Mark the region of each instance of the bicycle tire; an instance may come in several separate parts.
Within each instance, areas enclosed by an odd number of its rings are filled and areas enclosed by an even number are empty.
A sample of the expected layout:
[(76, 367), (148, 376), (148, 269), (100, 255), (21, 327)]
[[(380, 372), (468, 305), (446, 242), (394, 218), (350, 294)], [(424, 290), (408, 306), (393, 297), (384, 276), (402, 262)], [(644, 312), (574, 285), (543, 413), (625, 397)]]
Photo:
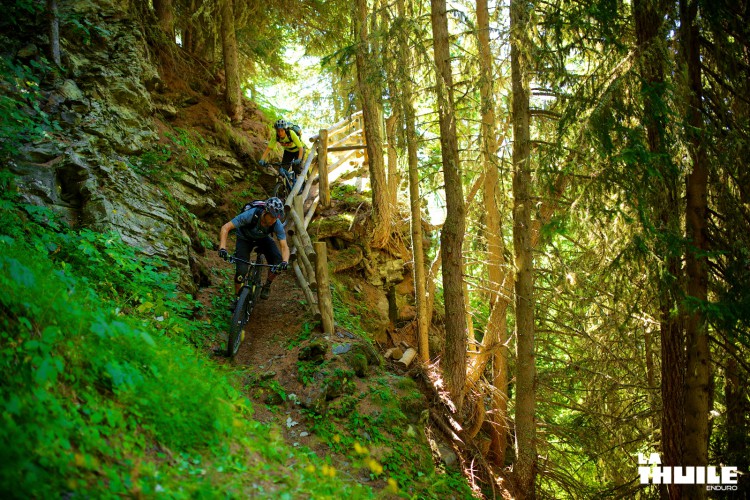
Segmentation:
[(260, 295), (261, 289), (265, 281), (268, 269), (265, 265), (266, 263), (265, 255), (258, 253), (256, 260), (256, 266), (253, 267), (250, 280), (253, 285), (253, 304), (257, 304)]
[(278, 198), (282, 200), (282, 202), (286, 202), (286, 200), (289, 194), (289, 190), (284, 182), (278, 182), (275, 186), (273, 190), (273, 196)]
[(241, 342), (242, 332), (246, 324), (249, 314), (246, 310), (250, 302), (251, 293), (251, 289), (246, 286), (241, 290), (236, 307), (232, 316), (227, 343), (227, 356), (233, 358), (237, 353)]

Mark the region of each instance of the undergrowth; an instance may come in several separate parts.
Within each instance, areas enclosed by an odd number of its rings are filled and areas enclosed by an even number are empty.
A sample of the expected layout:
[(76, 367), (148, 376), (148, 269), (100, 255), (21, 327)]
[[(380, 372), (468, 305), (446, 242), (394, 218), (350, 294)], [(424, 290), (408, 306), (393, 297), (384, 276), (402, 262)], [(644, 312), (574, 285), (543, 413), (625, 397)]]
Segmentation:
[(2, 174), (0, 209), (0, 323), (0, 359), (4, 375), (0, 384), (0, 490), (5, 496), (42, 498), (64, 495), (102, 496), (106, 497), (163, 494), (178, 498), (201, 496), (241, 496), (338, 498), (347, 494), (358, 498), (374, 496), (370, 489), (341, 481), (326, 463), (286, 445), (278, 430), (252, 420), (252, 405), (239, 389), (243, 373), (211, 363), (191, 346), (212, 327), (192, 319), (198, 305), (192, 297), (178, 293), (172, 276), (162, 273), (160, 262), (143, 257), (113, 234), (69, 230), (50, 211), (14, 200), (10, 175)]

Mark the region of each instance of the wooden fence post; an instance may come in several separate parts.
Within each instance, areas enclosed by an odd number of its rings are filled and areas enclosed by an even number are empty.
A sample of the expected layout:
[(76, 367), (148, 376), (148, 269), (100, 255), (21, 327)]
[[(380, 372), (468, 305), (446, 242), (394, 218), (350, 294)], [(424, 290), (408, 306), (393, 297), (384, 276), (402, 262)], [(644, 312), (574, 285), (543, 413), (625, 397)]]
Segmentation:
[(327, 249), (325, 242), (315, 242), (314, 246), (317, 257), (316, 266), (318, 304), (324, 333), (330, 335), (334, 334), (334, 321), (332, 299), (328, 274)]
[(329, 208), (331, 201), (329, 187), (327, 160), (328, 138), (328, 129), (320, 129), (317, 143), (318, 153), (318, 166), (319, 188), (319, 195), (321, 202), (321, 206), (324, 208)]

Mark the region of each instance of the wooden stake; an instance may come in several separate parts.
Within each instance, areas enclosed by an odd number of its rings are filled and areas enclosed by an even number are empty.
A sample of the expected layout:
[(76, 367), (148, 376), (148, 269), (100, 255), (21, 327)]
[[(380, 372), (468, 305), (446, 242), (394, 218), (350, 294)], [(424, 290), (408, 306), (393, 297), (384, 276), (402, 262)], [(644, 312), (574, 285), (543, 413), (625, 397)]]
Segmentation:
[(332, 298), (328, 273), (327, 250), (326, 242), (314, 242), (314, 248), (317, 256), (316, 267), (316, 277), (318, 284), (317, 295), (318, 293), (318, 301), (324, 333), (329, 334), (334, 334), (334, 320)]

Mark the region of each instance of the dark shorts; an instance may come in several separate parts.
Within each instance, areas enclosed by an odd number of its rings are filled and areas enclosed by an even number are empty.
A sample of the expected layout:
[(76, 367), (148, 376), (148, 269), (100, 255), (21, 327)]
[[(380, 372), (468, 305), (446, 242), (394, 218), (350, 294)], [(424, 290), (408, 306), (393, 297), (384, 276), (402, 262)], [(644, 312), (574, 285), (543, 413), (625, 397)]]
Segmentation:
[[(284, 150), (282, 160), (282, 164), (287, 165), (291, 163), (294, 160), (298, 158), (299, 152), (291, 152)], [(301, 162), (298, 166), (294, 167), (294, 171), (298, 176), (302, 171), (303, 166)], [(303, 154), (303, 159), (304, 159), (306, 151)]]
[[(282, 256), (280, 251), (275, 242), (270, 236), (256, 240), (249, 240), (238, 238), (236, 244), (235, 255), (244, 260), (248, 260), (253, 249), (257, 248), (258, 252), (262, 253), (265, 257), (268, 263), (274, 265), (278, 264), (282, 262)], [(236, 262), (235, 282), (241, 282), (248, 269), (248, 265), (240, 262)]]

